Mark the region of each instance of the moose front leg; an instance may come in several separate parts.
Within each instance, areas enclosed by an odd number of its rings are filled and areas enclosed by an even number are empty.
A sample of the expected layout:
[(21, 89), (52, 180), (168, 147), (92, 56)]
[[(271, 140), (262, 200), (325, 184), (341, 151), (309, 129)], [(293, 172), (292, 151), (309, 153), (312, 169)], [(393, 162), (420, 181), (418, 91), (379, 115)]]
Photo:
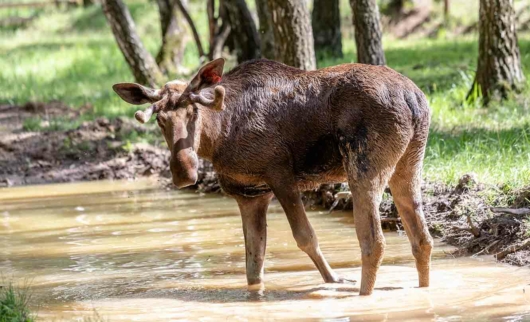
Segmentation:
[(263, 282), (264, 262), (266, 247), (267, 230), (266, 223), (266, 215), (272, 194), (265, 194), (267, 195), (250, 198), (244, 197), (236, 197), (241, 214), (245, 241), (246, 259), (246, 273), (249, 290), (259, 290), (263, 288)]
[(293, 233), (295, 239), (299, 248), (309, 256), (316, 266), (326, 283), (339, 283), (345, 281), (339, 278), (329, 265), (321, 252), (316, 235), (306, 215), (304, 207), (301, 198), (299, 190), (296, 183), (287, 184), (284, 176), (282, 181), (277, 184), (269, 184), (285, 212)]

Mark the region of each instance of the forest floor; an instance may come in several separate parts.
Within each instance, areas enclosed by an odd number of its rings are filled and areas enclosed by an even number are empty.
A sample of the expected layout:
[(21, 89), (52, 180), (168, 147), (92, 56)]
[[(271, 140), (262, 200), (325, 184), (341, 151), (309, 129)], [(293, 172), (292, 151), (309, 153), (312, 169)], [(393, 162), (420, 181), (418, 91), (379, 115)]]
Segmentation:
[[(123, 102), (112, 92), (111, 84), (132, 80), (132, 76), (109, 30), (99, 6), (89, 8), (57, 9), (20, 9), (0, 12), (0, 20), (13, 14), (27, 19), (19, 26), (0, 26), (0, 185), (13, 185), (107, 179), (133, 179), (139, 176), (157, 176), (166, 182), (169, 177), (167, 148), (154, 123), (140, 126), (133, 122), (134, 108)], [(473, 80), (477, 57), (477, 35), (455, 36), (441, 31), (430, 37), (405, 40), (385, 37), (384, 47), (388, 65), (412, 79), (427, 94), (433, 115), (424, 168), (424, 203), (425, 213), (432, 233), (461, 248), (467, 254), (499, 254), (499, 258), (520, 265), (530, 265), (530, 215), (523, 210), (530, 207), (530, 48), (530, 33), (519, 33), (522, 64), (528, 81), (526, 91), (483, 108), (479, 101), (468, 103), (465, 98)], [(157, 18), (156, 7), (147, 0), (127, 1), (140, 35), (149, 51), (155, 53), (159, 45)], [(339, 209), (351, 207), (345, 186), (335, 185), (305, 194), (308, 205)], [(355, 61), (355, 46), (351, 37), (343, 37), (344, 57), (339, 59), (319, 58), (319, 68)], [(390, 194), (386, 192), (381, 210), (385, 225), (395, 228), (401, 227)], [(211, 168), (206, 163), (200, 185), (194, 188), (204, 191), (218, 191)], [(191, 72), (198, 67), (196, 49), (190, 40), (183, 63)], [(193, 10), (201, 34), (206, 35), (205, 24), (199, 10)], [(189, 79), (188, 74), (175, 76), (181, 79)], [(506, 250), (518, 250), (505, 256)]]

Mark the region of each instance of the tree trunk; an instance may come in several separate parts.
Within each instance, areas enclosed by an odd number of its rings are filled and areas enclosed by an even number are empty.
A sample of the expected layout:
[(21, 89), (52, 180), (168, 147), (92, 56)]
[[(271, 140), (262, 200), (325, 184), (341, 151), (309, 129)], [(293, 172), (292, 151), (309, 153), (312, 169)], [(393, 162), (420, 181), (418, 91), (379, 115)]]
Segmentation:
[[(228, 26), (230, 26), (230, 23), (228, 15), (226, 6), (223, 5), (223, 0), (220, 0), (218, 16), (222, 20), (222, 24), (220, 28), (223, 28), (223, 25)], [(230, 31), (228, 35), (225, 40), (224, 45), (230, 52), (232, 52), (236, 49), (234, 39), (234, 35), (235, 34)]]
[(185, 36), (180, 20), (177, 16), (179, 14), (173, 1), (171, 0), (157, 0), (159, 10), (161, 26), (162, 44), (160, 49), (157, 55), (156, 60), (162, 72), (167, 75), (176, 73), (183, 60), (185, 45)]
[(355, 38), (357, 50), (357, 57), (359, 63), (378, 65), (385, 65), (386, 63), (382, 45), (382, 35), (379, 16), (379, 12), (376, 0), (350, 0), (353, 16), (353, 22), (355, 29)]
[(223, 48), (231, 32), (231, 26), (227, 23), (223, 23), (221, 26), (218, 34), (216, 34), (211, 45), (209, 55), (210, 60), (213, 60), (221, 57), (222, 55)]
[(213, 43), (217, 32), (218, 22), (217, 24), (218, 17), (215, 16), (215, 0), (206, 0), (206, 8), (208, 19), (209, 42), (210, 53), (212, 51)]
[(148, 51), (144, 47), (136, 31), (135, 26), (128, 9), (122, 0), (103, 0), (102, 5), (105, 16), (111, 28), (120, 49), (135, 78), (136, 82), (153, 87), (162, 82), (163, 77), (155, 61)]
[(501, 98), (505, 98), (509, 91), (517, 88), (525, 79), (521, 68), (520, 55), (517, 39), (515, 20), (515, 12), (513, 6), (513, 0), (481, 0), (479, 14), (480, 18), (479, 23), (479, 56), (475, 83), (470, 93), (471, 96), (475, 89), (480, 89), (481, 93), (484, 97), (486, 104), (492, 96), (500, 95)]
[(450, 1), (448, 0), (444, 0), (444, 20), (446, 23), (449, 19), (450, 7)]
[[(207, 0), (206, 4), (207, 9), (209, 36), (209, 51), (208, 56), (209, 60), (213, 60), (221, 57), (222, 55), (223, 48), (228, 37), (230, 36), (231, 28), (227, 21), (226, 15), (222, 9), (222, 7), (219, 7), (218, 14), (216, 17), (215, 13), (215, 0)], [(219, 20), (222, 20), (222, 24), (219, 26)]]
[(238, 62), (241, 63), (248, 60), (255, 59), (260, 57), (260, 41), (254, 21), (248, 8), (244, 0), (222, 0), (222, 5), (224, 6), (231, 30)]
[(339, 0), (314, 0), (312, 15), (312, 25), (315, 49), (318, 55), (329, 55), (334, 58), (339, 58), (343, 57), (342, 51), (341, 30)]
[(391, 0), (389, 4), (388, 5), (388, 13), (390, 13), (391, 19), (393, 23), (397, 23), (401, 18), (402, 14), (403, 16), (404, 6), (405, 0)]
[(259, 20), (259, 25), (260, 45), (262, 57), (270, 59), (275, 59), (274, 48), (274, 35), (272, 27), (272, 19), (268, 7), (267, 0), (255, 0), (256, 8)]
[(280, 61), (286, 64), (306, 70), (312, 70), (316, 68), (312, 30), (308, 8), (303, 0), (267, 0), (269, 11), (271, 15), (274, 38), (275, 59)]
[(201, 40), (196, 27), (191, 16), (188, 11), (186, 4), (183, 0), (173, 0), (180, 11), (183, 15), (187, 22), (192, 32), (197, 48), (200, 60), (204, 59), (205, 55)]

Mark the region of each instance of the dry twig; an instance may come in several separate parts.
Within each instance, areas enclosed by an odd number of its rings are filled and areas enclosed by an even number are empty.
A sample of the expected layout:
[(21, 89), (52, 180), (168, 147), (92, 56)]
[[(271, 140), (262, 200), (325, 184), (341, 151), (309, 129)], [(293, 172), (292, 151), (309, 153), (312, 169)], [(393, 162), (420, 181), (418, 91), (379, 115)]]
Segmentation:
[(501, 260), (505, 258), (508, 254), (514, 253), (527, 247), (530, 247), (530, 238), (528, 238), (520, 243), (513, 245), (510, 246), (504, 250), (496, 254), (495, 255), (497, 260)]
[(495, 207), (493, 207), (489, 209), (495, 213), (501, 213), (515, 215), (529, 215), (530, 213), (530, 208), (519, 208), (515, 209), (511, 208)]

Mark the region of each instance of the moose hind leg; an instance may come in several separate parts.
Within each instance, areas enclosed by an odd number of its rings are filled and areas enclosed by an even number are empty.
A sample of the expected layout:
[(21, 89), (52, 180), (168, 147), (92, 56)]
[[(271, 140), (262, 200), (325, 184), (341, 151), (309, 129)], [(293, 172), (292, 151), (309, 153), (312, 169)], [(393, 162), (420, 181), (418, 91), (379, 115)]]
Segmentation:
[(407, 142), (403, 139), (385, 140), (381, 138), (377, 144), (368, 145), (368, 137), (372, 134), (367, 132), (359, 133), (353, 140), (344, 142), (341, 146), (341, 152), (343, 156), (343, 163), (348, 176), (348, 181), (352, 195), (354, 222), (357, 236), (361, 250), (362, 268), (362, 275), (360, 291), (360, 295), (370, 295), (373, 291), (375, 284), (377, 272), (382, 262), (385, 246), (385, 239), (382, 231), (379, 210), (383, 192), (397, 162), (405, 150)]
[(236, 197), (241, 214), (245, 241), (246, 259), (246, 273), (249, 290), (259, 290), (263, 288), (264, 261), (265, 257), (267, 233), (266, 220), (266, 215), (272, 194), (252, 198), (240, 197)]
[(384, 185), (377, 184), (367, 181), (363, 182), (353, 181), (353, 183), (350, 179), (349, 183), (352, 193), (354, 222), (357, 236), (361, 250), (362, 268), (362, 275), (360, 291), (360, 295), (370, 295), (373, 291), (375, 284), (377, 272), (382, 261), (385, 247), (385, 239), (382, 231), (378, 208), (380, 203)]
[(422, 209), (421, 184), (421, 172), (424, 144), (417, 147), (413, 142), (407, 151), (397, 164), (396, 169), (389, 183), (392, 195), (408, 237), (412, 247), (412, 253), (415, 258), (419, 279), (419, 287), (429, 287), (429, 281), (431, 256), (433, 241), (429, 233)]

